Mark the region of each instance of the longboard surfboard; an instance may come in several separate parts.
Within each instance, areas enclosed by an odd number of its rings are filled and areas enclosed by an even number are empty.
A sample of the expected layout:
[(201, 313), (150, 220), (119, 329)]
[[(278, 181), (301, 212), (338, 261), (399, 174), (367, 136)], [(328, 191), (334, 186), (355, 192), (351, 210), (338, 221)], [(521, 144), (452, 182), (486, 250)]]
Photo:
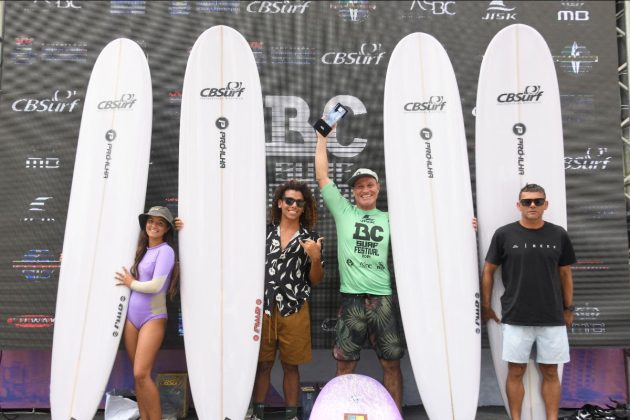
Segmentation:
[(453, 419), (474, 419), (477, 407), (480, 372), (480, 343), (479, 290), (476, 239), (472, 224), (473, 208), (467, 149), (459, 92), (452, 65), (444, 48), (434, 37), (423, 33), (414, 33), (403, 38), (394, 49), (388, 67), (385, 85), (384, 116), (384, 141), (388, 203), (394, 265), (399, 302), (408, 350), (418, 388), (424, 405), (430, 418)]
[[(488, 46), (482, 62), (478, 85), (476, 111), (476, 178), (480, 260), (482, 265), (495, 229), (521, 218), (516, 206), (519, 190), (527, 183), (536, 183), (544, 187), (550, 204), (544, 219), (567, 228), (563, 138), (559, 89), (551, 53), (544, 39), (535, 29), (523, 24), (514, 24), (497, 33)], [(540, 390), (542, 378), (534, 360), (530, 358), (524, 379), (525, 391), (522, 412), (523, 419), (535, 420), (545, 418), (544, 402)], [(505, 405), (509, 412), (505, 390), (507, 363), (502, 360), (502, 326), (490, 320), (487, 325), (494, 368)], [(495, 275), (491, 305), (499, 317), (501, 313), (500, 297), (504, 291), (499, 268)], [(562, 364), (558, 371), (562, 375)]]
[(53, 341), (50, 396), (52, 418), (62, 420), (72, 419), (83, 420), (92, 419), (103, 396), (119, 345), (126, 317), (129, 288), (115, 286), (114, 274), (124, 265), (129, 268), (133, 261), (139, 230), (137, 218), (144, 208), (150, 153), (152, 118), (152, 89), (149, 68), (144, 52), (134, 41), (121, 38), (110, 42), (98, 56), (91, 74), (86, 94), (79, 135), (63, 247), (63, 254), (57, 295)]
[(226, 26), (215, 26), (202, 33), (194, 44), (187, 64), (183, 89), (180, 129), (179, 170), (179, 215), (186, 223), (179, 236), (181, 271), (181, 298), (185, 349), (191, 389), (196, 411), (201, 419), (243, 419), (247, 412), (257, 364), (262, 316), (266, 234), (265, 213), (266, 203), (264, 119), (261, 88), (254, 56), (246, 40), (235, 30)]

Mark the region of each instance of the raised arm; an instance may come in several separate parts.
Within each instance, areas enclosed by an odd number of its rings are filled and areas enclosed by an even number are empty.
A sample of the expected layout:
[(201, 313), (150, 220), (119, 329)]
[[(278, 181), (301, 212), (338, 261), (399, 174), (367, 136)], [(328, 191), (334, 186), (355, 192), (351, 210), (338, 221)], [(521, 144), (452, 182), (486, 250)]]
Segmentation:
[(316, 130), (317, 137), (317, 141), (315, 157), (315, 165), (316, 179), (318, 183), (320, 189), (326, 185), (331, 182), (328, 173), (327, 141), (327, 138), (323, 136), (318, 132)]

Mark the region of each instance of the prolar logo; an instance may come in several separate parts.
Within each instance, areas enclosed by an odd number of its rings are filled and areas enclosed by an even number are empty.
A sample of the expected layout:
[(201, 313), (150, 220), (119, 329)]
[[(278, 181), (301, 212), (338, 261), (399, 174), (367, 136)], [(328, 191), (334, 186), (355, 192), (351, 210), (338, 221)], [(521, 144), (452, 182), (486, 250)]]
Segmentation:
[(233, 81), (229, 81), (225, 87), (219, 88), (203, 88), (200, 92), (200, 96), (203, 98), (240, 98), (245, 91), (245, 87), (243, 86), (243, 82)]
[(219, 167), (222, 169), (226, 168), (227, 160), (227, 143), (226, 130), (229, 126), (229, 120), (224, 117), (220, 117), (215, 121), (215, 125), (219, 130)]
[(517, 154), (517, 173), (520, 175), (525, 175), (525, 147), (524, 136), (527, 130), (527, 128), (524, 124), (520, 123), (516, 123), (512, 130), (516, 137), (517, 143), (516, 156)]
[(505, 103), (509, 104), (514, 103), (534, 103), (538, 102), (541, 98), (544, 92), (542, 90), (540, 85), (529, 85), (525, 87), (524, 92), (512, 93), (501, 93), (497, 98), (498, 103)]
[(40, 99), (36, 98), (22, 98), (13, 102), (12, 106), (12, 110), (16, 112), (33, 112), (72, 113), (81, 100), (78, 98), (74, 99), (77, 95), (77, 90), (56, 90), (53, 94), (51, 98)]
[(135, 94), (131, 93), (123, 93), (119, 99), (111, 100), (104, 100), (98, 103), (97, 108), (100, 110), (129, 110), (133, 107), (137, 100)]
[(420, 137), (424, 140), (425, 144), (425, 152), (427, 175), (428, 178), (434, 178), (433, 159), (431, 144), (431, 140), (433, 136), (432, 131), (428, 128), (423, 128), (420, 132)]
[(428, 101), (422, 102), (409, 102), (404, 105), (404, 110), (410, 112), (422, 112), (443, 111), (446, 104), (443, 96), (431, 96)]
[(110, 128), (105, 134), (105, 138), (107, 142), (106, 145), (105, 160), (103, 172), (103, 179), (108, 179), (109, 178), (111, 162), (112, 158), (113, 146), (112, 142), (116, 139), (117, 135), (116, 131)]
[(344, 52), (328, 52), (323, 55), (321, 59), (322, 63), (327, 64), (339, 65), (343, 64), (348, 65), (378, 65), (381, 61), (385, 54), (380, 43), (363, 43), (358, 51)]

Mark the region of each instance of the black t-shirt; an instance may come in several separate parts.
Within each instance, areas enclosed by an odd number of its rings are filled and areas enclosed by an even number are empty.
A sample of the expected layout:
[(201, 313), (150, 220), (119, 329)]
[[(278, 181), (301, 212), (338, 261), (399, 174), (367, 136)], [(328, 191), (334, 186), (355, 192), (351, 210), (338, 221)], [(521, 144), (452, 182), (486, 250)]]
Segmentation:
[(576, 260), (574, 251), (567, 233), (564, 228), (548, 222), (538, 229), (530, 229), (523, 227), (518, 221), (498, 228), (492, 239), (486, 258), (489, 263), (501, 266), (503, 283), (505, 287), (505, 291), (501, 298), (502, 310), (502, 322), (508, 324), (534, 326), (557, 326), (564, 325), (562, 287), (560, 282), (559, 267), (573, 264)]

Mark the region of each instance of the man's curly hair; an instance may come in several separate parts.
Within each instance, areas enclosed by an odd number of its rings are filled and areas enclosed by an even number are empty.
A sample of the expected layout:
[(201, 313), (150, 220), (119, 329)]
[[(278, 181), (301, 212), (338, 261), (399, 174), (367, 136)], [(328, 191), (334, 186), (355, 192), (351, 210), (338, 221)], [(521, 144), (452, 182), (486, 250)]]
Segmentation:
[(277, 187), (274, 194), (270, 211), (270, 222), (274, 224), (279, 224), (282, 213), (281, 209), (277, 207), (278, 200), (281, 200), (287, 190), (292, 190), (301, 192), (305, 201), (304, 211), (300, 217), (300, 223), (307, 228), (310, 229), (314, 226), (317, 220), (317, 207), (311, 190), (305, 182), (297, 180), (289, 180)]

